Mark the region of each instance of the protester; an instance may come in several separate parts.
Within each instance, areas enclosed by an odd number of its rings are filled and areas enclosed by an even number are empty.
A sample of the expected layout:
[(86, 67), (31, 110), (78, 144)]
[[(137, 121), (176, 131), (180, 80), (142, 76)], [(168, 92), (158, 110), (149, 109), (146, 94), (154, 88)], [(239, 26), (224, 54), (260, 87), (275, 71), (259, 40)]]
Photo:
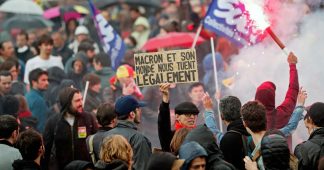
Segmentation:
[(134, 24), (133, 25), (133, 31), (131, 35), (133, 37), (134, 37), (137, 43), (136, 48), (139, 49), (143, 46), (148, 39), (150, 34), (150, 26), (148, 21), (145, 17), (141, 16), (138, 16)]
[(297, 57), (292, 53), (290, 53), (287, 59), (289, 65), (290, 71), (289, 87), (287, 91), (285, 99), (282, 104), (277, 107), (275, 107), (275, 93), (276, 87), (274, 83), (269, 81), (265, 82), (262, 83), (257, 89), (255, 96), (255, 100), (257, 100), (261, 102), (265, 107), (267, 112), (266, 117), (267, 125), (267, 129), (272, 129), (274, 128), (279, 129), (283, 127), (287, 124), (291, 114), (293, 111), (296, 105), (297, 97), (299, 89), (298, 76), (296, 67), (297, 61)]
[(22, 157), (18, 149), (14, 148), (14, 144), (16, 143), (18, 137), (19, 131), (19, 125), (17, 121), (13, 116), (7, 115), (0, 115), (0, 151), (1, 149), (0, 158), (0, 169), (7, 170), (13, 170), (12, 163), (15, 161), (13, 160), (22, 159)]
[(132, 170), (133, 160), (133, 150), (126, 138), (121, 135), (112, 135), (107, 137), (103, 140), (103, 141), (101, 145), (100, 154), (100, 159), (95, 165), (98, 170)]
[(208, 155), (206, 162), (206, 170), (216, 170), (220, 169), (225, 170), (234, 170), (235, 168), (234, 166), (227, 162), (223, 160), (223, 155), (221, 151), (218, 147), (217, 145), (215, 136), (213, 134), (207, 127), (203, 126), (200, 126), (196, 128), (191, 130), (186, 137), (184, 141), (184, 143), (188, 143), (189, 142), (194, 141), (201, 145), (204, 148)]
[(108, 88), (110, 87), (110, 83), (109, 81), (114, 74), (115, 76), (115, 73), (110, 66), (111, 66), (111, 63), (108, 55), (107, 57), (107, 54), (103, 53), (98, 53), (94, 58), (93, 64), (94, 68), (94, 73), (100, 77), (101, 81), (101, 90), (102, 92), (104, 88), (108, 87)]
[(49, 106), (51, 106), (56, 102), (56, 98), (58, 94), (59, 91), (57, 89), (60, 84), (62, 80), (67, 79), (67, 76), (64, 71), (60, 68), (55, 66), (56, 67), (52, 67), (47, 70), (48, 74), (48, 80), (49, 84), (47, 89), (44, 93), (44, 97), (47, 102)]
[(67, 73), (68, 78), (72, 80), (73, 80), (74, 84), (75, 84), (75, 88), (81, 89), (83, 88), (82, 81), (83, 77), (87, 72), (86, 62), (84, 58), (85, 58), (84, 53), (77, 53), (75, 57), (73, 62), (71, 63), (72, 67), (72, 69), (71, 71)]
[[(89, 30), (87, 29), (88, 28), (82, 25), (79, 25), (75, 30), (74, 35), (75, 33), (75, 37), (74, 41), (69, 44), (69, 48), (75, 53), (76, 53), (80, 50), (78, 49), (80, 44), (85, 40), (90, 40), (89, 34)], [(99, 53), (99, 48), (97, 44), (95, 43), (91, 43), (95, 49), (95, 53)]]
[(24, 73), (20, 72), (19, 64), (18, 60), (13, 58), (14, 59), (11, 59), (7, 60), (0, 65), (0, 71), (9, 71), (12, 76), (11, 94), (18, 94), (25, 95), (26, 92), (26, 90), (27, 92), (25, 83), (20, 81), (21, 80), (21, 76)]
[(42, 35), (44, 36), (41, 36), (38, 42), (38, 47), (40, 51), (39, 55), (36, 56), (32, 58), (27, 61), (24, 76), (24, 82), (27, 84), (31, 84), (31, 82), (29, 82), (29, 75), (31, 71), (37, 68), (41, 69), (46, 70), (52, 67), (56, 66), (62, 69), (63, 69), (62, 59), (60, 57), (56, 57), (51, 55), (53, 46), (53, 41), (50, 36), (46, 35)]
[(95, 134), (89, 136), (86, 141), (87, 143), (87, 147), (91, 157), (93, 163), (95, 164), (99, 158), (100, 148), (105, 132), (110, 130), (117, 126), (117, 116), (113, 105), (109, 103), (105, 103), (100, 105), (99, 106), (96, 115), (97, 120), (100, 126), (98, 130)]
[(42, 135), (37, 132), (33, 130), (30, 129), (25, 131), (20, 134), (17, 140), (16, 146), (19, 150), (22, 155), (23, 160), (15, 160), (12, 165), (14, 169), (15, 170), (40, 170), (41, 168), (41, 159), (45, 152), (45, 148), (43, 142)]
[(158, 152), (152, 154), (148, 162), (147, 169), (145, 170), (180, 170), (185, 161), (186, 160), (180, 159), (179, 159), (174, 155), (170, 153), (166, 152)]
[(34, 117), (38, 119), (37, 130), (41, 133), (43, 133), (47, 119), (47, 117), (46, 113), (47, 113), (49, 109), (44, 97), (43, 98), (43, 93), (48, 87), (48, 75), (47, 71), (43, 71), (43, 70), (38, 68), (36, 69), (31, 71), (29, 75), (29, 80), (31, 87), (30, 91), (26, 94), (26, 99), (31, 112)]
[(15, 53), (13, 44), (11, 40), (9, 39), (5, 40), (2, 40), (0, 43), (0, 63), (2, 63), (7, 60), (13, 57), (14, 57), (14, 53)]
[(93, 45), (87, 40), (83, 40), (78, 47), (78, 50), (74, 57), (69, 58), (66, 62), (64, 70), (65, 70), (65, 72), (69, 74), (74, 68), (73, 62), (74, 63), (76, 59), (77, 58), (83, 59), (82, 60), (84, 65), (87, 72), (91, 72), (94, 70), (93, 65), (93, 60), (96, 53), (95, 54), (95, 49)]
[(320, 156), (321, 153), (323, 157), (324, 143), (324, 136), (323, 138), (324, 132), (324, 103), (320, 102), (315, 102), (317, 103), (312, 104), (308, 110), (304, 120), (304, 122), (310, 136), (308, 140), (307, 141), (296, 146), (295, 150), (295, 154), (299, 161), (298, 169), (304, 170), (309, 169), (317, 169)]
[(192, 169), (199, 170), (205, 170), (206, 166), (206, 159), (208, 155), (204, 148), (201, 146), (196, 142), (189, 142), (184, 144), (180, 147), (179, 154), (179, 158), (185, 160), (185, 162), (182, 167), (181, 169), (184, 170), (194, 170)]
[(51, 36), (53, 40), (53, 47), (52, 55), (57, 56), (58, 56), (62, 57), (62, 62), (64, 66), (65, 64), (69, 58), (71, 58), (73, 55), (74, 54), (72, 50), (68, 48), (67, 44), (65, 40), (65, 35), (63, 33), (59, 32), (53, 32)]
[(0, 71), (0, 94), (1, 96), (8, 95), (10, 93), (12, 85), (13, 78), (10, 72), (8, 71)]
[(135, 75), (135, 71), (128, 65), (124, 64), (124, 65), (119, 66), (116, 72), (116, 75), (111, 78), (110, 81), (110, 88), (106, 88), (104, 91), (104, 101), (112, 103), (114, 103), (118, 97), (122, 96), (131, 95), (137, 98), (137, 99), (141, 99), (144, 97), (143, 96), (139, 88), (135, 83), (134, 79)]
[(134, 163), (133, 168), (136, 170), (140, 170), (145, 169), (148, 160), (151, 155), (151, 142), (144, 136), (139, 132), (137, 130), (136, 124), (139, 124), (141, 120), (141, 108), (145, 105), (142, 103), (140, 103), (133, 97), (129, 95), (127, 96), (123, 96), (118, 99), (115, 104), (115, 111), (117, 115), (118, 121), (117, 126), (113, 129), (105, 133), (105, 137), (106, 136), (117, 134), (124, 136), (130, 144), (132, 146), (134, 155), (133, 157)]
[[(101, 82), (100, 77), (93, 73), (88, 73), (90, 74), (86, 74), (83, 78), (83, 87), (85, 87), (87, 81), (89, 84), (88, 90), (86, 96), (86, 100), (84, 106), (84, 110), (87, 112), (92, 113), (96, 113), (98, 105), (103, 102), (102, 95), (100, 92), (101, 86)], [(84, 92), (85, 94), (85, 91)]]
[(25, 31), (21, 31), (16, 37), (16, 44), (15, 51), (17, 58), (24, 62), (25, 63), (31, 58), (34, 56), (34, 55), (31, 50), (28, 44), (28, 35)]
[[(169, 83), (165, 83), (160, 86), (160, 90), (162, 93), (162, 102), (160, 106), (158, 120), (158, 132), (161, 145), (163, 151), (171, 152), (170, 151), (170, 145), (172, 138), (175, 132), (171, 130), (171, 122), (169, 104), (169, 91), (170, 85)], [(175, 129), (177, 130), (183, 128), (189, 128), (191, 129), (196, 127), (196, 123), (197, 115), (199, 114), (199, 110), (198, 109), (193, 103), (189, 102), (185, 102), (180, 104), (175, 108)]]
[(242, 120), (243, 118), (243, 123), (248, 133), (250, 133), (253, 139), (254, 145), (255, 143), (255, 148), (251, 154), (251, 158), (247, 156), (244, 158), (245, 166), (246, 167), (251, 161), (255, 161), (257, 162), (257, 166), (259, 170), (265, 170), (262, 158), (262, 157), (261, 153), (260, 155), (261, 141), (266, 132), (266, 127), (267, 123), (266, 116), (266, 109), (260, 102), (256, 101), (251, 101), (245, 104), (244, 104), (241, 110)]
[(59, 98), (61, 109), (59, 114), (53, 116), (47, 121), (44, 136), (45, 147), (46, 151), (45, 156), (45, 167), (47, 168), (49, 164), (51, 153), (52, 148), (54, 148), (54, 154), (52, 158), (57, 162), (57, 168), (62, 169), (70, 162), (74, 160), (81, 160), (90, 161), (90, 157), (87, 150), (86, 145), (86, 140), (87, 136), (96, 133), (97, 125), (92, 115), (88, 113), (83, 111), (82, 102), (82, 96), (80, 91), (74, 88), (66, 87), (60, 91)]

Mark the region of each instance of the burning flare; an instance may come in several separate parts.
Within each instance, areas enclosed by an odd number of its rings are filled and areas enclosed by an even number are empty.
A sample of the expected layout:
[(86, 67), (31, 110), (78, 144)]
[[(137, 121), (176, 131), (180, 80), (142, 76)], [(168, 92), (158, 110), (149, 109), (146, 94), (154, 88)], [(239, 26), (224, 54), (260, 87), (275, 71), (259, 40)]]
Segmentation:
[[(241, 0), (241, 1), (244, 5), (249, 14), (250, 19), (253, 21), (253, 25), (259, 29), (260, 29), (263, 31), (264, 31), (270, 26), (270, 22), (269, 22), (267, 17), (265, 13), (264, 14), (263, 6), (262, 4), (259, 4), (253, 0)], [(260, 3), (260, 0), (258, 2)]]

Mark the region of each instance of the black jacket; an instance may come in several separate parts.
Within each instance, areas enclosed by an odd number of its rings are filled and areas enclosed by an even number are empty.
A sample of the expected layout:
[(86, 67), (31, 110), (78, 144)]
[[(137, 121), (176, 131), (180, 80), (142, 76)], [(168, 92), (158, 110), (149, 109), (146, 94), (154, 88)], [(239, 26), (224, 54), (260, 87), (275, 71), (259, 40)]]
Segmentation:
[(117, 126), (113, 129), (105, 133), (105, 136), (113, 135), (118, 134), (123, 136), (127, 139), (131, 146), (134, 154), (133, 157), (134, 162), (133, 167), (136, 170), (144, 170), (147, 163), (151, 155), (152, 150), (151, 149), (151, 142), (143, 135), (139, 132), (137, 130), (136, 124), (133, 122), (128, 121), (124, 120), (118, 120), (118, 122)]
[(100, 161), (97, 162), (95, 166), (96, 170), (128, 170), (128, 166), (127, 163), (121, 160), (114, 160), (110, 163), (106, 163), (100, 160)]
[(216, 141), (216, 139), (213, 134), (206, 126), (202, 125), (194, 129), (189, 132), (185, 139), (184, 143), (191, 142), (189, 141), (194, 141), (200, 144), (206, 151), (208, 155), (206, 163), (206, 170), (235, 170), (235, 167), (229, 163), (223, 160), (223, 155), (221, 151), (218, 147)]
[[(88, 113), (84, 112), (75, 116), (74, 124), (72, 128), (69, 123), (65, 120), (63, 114), (58, 114), (51, 117), (48, 121), (45, 128), (44, 136), (45, 150), (46, 150), (45, 155), (45, 165), (48, 165), (50, 158), (53, 145), (54, 144), (55, 151), (54, 152), (54, 159), (56, 159), (57, 163), (59, 169), (63, 169), (68, 163), (74, 160), (78, 160), (91, 161), (86, 145), (86, 137), (96, 132), (97, 126), (93, 116)], [(82, 133), (80, 135), (80, 131), (84, 130), (86, 127), (86, 134)]]
[(170, 114), (169, 103), (165, 103), (163, 101), (160, 105), (158, 119), (158, 133), (162, 150), (166, 152), (170, 152), (170, 144), (172, 139), (175, 132), (171, 130), (171, 121)]
[[(243, 159), (246, 155), (244, 154), (243, 139), (248, 136), (250, 136), (243, 125), (243, 123), (241, 119), (240, 119), (230, 123), (227, 128), (227, 134), (226, 132), (220, 142), (220, 148), (224, 155), (224, 160), (232, 164), (238, 169), (245, 169), (245, 165)], [(244, 135), (244, 138), (242, 138), (242, 135)]]
[(298, 169), (303, 170), (317, 169), (320, 156), (321, 148), (324, 149), (324, 128), (320, 128), (311, 133), (311, 134), (308, 140), (305, 142), (296, 146), (295, 150), (295, 154), (299, 161)]
[(14, 170), (41, 170), (41, 169), (40, 165), (37, 164), (33, 161), (19, 160), (15, 160), (12, 165)]

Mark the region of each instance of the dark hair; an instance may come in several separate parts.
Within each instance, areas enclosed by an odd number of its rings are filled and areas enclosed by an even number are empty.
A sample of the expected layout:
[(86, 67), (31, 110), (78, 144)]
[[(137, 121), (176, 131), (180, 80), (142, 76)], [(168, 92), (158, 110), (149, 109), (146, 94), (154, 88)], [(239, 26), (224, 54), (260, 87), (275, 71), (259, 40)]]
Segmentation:
[(17, 140), (16, 145), (16, 146), (19, 150), (24, 160), (28, 160), (31, 161), (36, 159), (39, 155), (38, 155), (40, 147), (43, 146), (42, 138), (41, 134), (40, 134), (34, 130), (30, 129), (28, 129), (20, 134)]
[(197, 83), (193, 83), (189, 86), (188, 90), (189, 94), (192, 90), (192, 89), (197, 87), (202, 86), (205, 92), (205, 85), (204, 84), (200, 82), (195, 82)]
[(19, 109), (19, 100), (14, 96), (10, 95), (6, 95), (3, 99), (3, 114), (6, 114), (11, 115), (15, 117), (17, 117), (17, 116)]
[(240, 114), (241, 106), (242, 106), (240, 101), (237, 97), (233, 96), (227, 96), (223, 98), (220, 101), (219, 107), (222, 117), (225, 121), (234, 121), (238, 119), (240, 119)]
[(48, 72), (39, 68), (37, 68), (33, 70), (29, 73), (29, 82), (32, 88), (33, 86), (32, 81), (36, 81), (37, 82), (40, 77), (45, 74), (46, 75), (48, 75)]
[(85, 86), (87, 81), (89, 81), (89, 87), (92, 87), (93, 86), (101, 83), (101, 80), (99, 76), (93, 73), (89, 73), (85, 75), (82, 80), (83, 82), (83, 86)]
[(48, 44), (53, 45), (53, 40), (49, 35), (45, 34), (41, 36), (40, 37), (38, 41), (38, 44), (36, 45), (41, 46), (43, 44)]
[(4, 61), (1, 65), (0, 63), (0, 71), (8, 71), (13, 67), (15, 66), (17, 69), (16, 64), (13, 60), (8, 60)]
[(135, 12), (140, 13), (140, 11), (138, 7), (132, 7), (131, 6), (130, 11), (134, 11)]
[(94, 59), (94, 63), (95, 61), (98, 65), (99, 62), (102, 66), (103, 67), (110, 67), (111, 65), (110, 57), (106, 54), (108, 53), (100, 52), (99, 54), (95, 55)]
[(91, 50), (92, 51), (96, 49), (94, 48), (93, 44), (88, 41), (83, 41), (79, 44), (78, 48), (78, 52), (82, 51), (86, 53), (87, 51)]
[(9, 39), (8, 40), (0, 41), (0, 49), (4, 49), (4, 45), (3, 47), (4, 43), (9, 42), (11, 42), (11, 40)]
[(19, 32), (17, 35), (17, 36), (21, 36), (21, 35), (25, 36), (26, 40), (28, 41), (29, 38), (27, 32), (23, 30), (24, 31)]
[(266, 130), (266, 123), (267, 125), (266, 118), (266, 110), (264, 106), (258, 101), (252, 101), (248, 102), (242, 106), (241, 113), (243, 120), (248, 128), (253, 132), (255, 133), (260, 132)]
[(0, 118), (0, 138), (4, 138), (7, 139), (11, 137), (12, 133), (16, 130), (18, 130), (19, 126), (18, 122), (17, 122), (16, 118), (10, 115), (1, 115)]
[[(13, 78), (10, 72), (9, 71), (3, 70), (4, 71), (0, 71), (0, 76), (6, 77), (10, 76), (12, 80), (12, 78)], [(1, 78), (0, 81), (1, 83)]]
[(99, 124), (103, 127), (110, 124), (112, 120), (116, 118), (117, 116), (117, 114), (115, 112), (114, 105), (113, 105), (109, 103), (103, 103), (105, 104), (101, 104), (98, 108), (96, 116), (97, 119)]

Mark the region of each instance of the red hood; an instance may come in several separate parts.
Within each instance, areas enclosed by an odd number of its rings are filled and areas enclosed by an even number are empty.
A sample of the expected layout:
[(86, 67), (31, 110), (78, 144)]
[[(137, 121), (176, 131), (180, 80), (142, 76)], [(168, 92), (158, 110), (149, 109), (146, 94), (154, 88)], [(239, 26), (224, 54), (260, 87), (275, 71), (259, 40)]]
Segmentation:
[(257, 89), (255, 97), (255, 100), (257, 100), (263, 104), (266, 108), (267, 110), (271, 110), (275, 109), (275, 92), (276, 88), (275, 84), (269, 81), (262, 83)]

